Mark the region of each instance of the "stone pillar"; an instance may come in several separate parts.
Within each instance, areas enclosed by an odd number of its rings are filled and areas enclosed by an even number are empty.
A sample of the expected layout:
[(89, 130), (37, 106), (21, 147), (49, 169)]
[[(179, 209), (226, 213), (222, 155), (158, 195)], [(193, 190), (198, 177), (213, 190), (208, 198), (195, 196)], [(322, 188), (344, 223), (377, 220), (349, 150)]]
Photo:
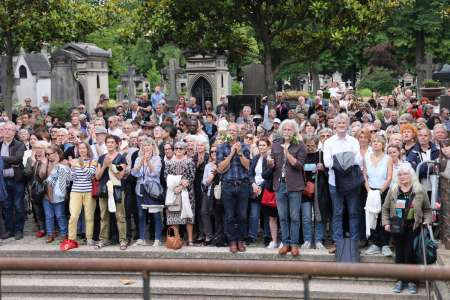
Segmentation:
[(52, 102), (68, 102), (74, 104), (78, 102), (78, 88), (77, 83), (74, 76), (74, 68), (73, 66), (74, 62), (71, 57), (70, 53), (63, 53), (59, 52), (52, 56), (50, 60), (51, 64), (51, 88)]

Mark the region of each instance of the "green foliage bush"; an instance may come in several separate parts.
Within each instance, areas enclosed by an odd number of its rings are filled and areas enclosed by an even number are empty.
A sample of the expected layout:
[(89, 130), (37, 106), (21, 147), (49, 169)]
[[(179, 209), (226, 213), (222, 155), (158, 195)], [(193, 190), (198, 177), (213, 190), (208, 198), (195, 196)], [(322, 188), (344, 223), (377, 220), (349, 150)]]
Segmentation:
[(357, 96), (362, 97), (371, 97), (372, 95), (372, 91), (370, 89), (366, 88), (362, 88), (357, 90)]
[(369, 68), (365, 70), (362, 76), (361, 80), (358, 85), (358, 89), (369, 89), (375, 92), (379, 93), (383, 95), (391, 93), (392, 91), (398, 83), (392, 71), (385, 68), (379, 67), (375, 67), (373, 68)]
[(243, 90), (241, 84), (239, 82), (235, 81), (233, 81), (232, 84), (231, 90), (232, 95), (238, 95), (242, 94)]
[(50, 108), (49, 113), (52, 117), (56, 117), (60, 119), (60, 121), (66, 122), (69, 121), (70, 112), (73, 105), (69, 102), (52, 102)]

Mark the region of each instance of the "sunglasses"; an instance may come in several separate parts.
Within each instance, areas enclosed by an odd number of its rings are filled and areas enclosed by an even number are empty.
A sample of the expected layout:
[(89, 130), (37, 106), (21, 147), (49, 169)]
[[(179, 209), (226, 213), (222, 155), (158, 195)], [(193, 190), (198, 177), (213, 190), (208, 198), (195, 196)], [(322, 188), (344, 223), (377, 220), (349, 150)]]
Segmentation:
[(184, 150), (184, 148), (182, 147), (176, 147), (173, 149), (178, 150)]
[(49, 156), (55, 153), (56, 152), (53, 152), (49, 153), (45, 153), (46, 156)]
[(216, 150), (212, 150), (212, 151), (209, 152), (211, 153), (216, 153), (217, 151)]
[(253, 136), (247, 136), (244, 138), (249, 139), (253, 139)]

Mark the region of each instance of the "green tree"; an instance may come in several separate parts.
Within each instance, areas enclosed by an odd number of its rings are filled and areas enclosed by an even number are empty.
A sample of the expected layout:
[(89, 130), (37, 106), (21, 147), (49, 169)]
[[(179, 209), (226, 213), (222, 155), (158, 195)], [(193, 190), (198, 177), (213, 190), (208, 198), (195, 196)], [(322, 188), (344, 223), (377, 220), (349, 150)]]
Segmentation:
[(5, 86), (3, 97), (8, 114), (11, 116), (13, 84), (14, 79), (13, 74), (13, 56), (16, 55), (21, 47), (27, 50), (36, 50), (40, 48), (43, 42), (47, 42), (53, 45), (59, 45), (65, 42), (72, 41), (79, 41), (89, 33), (107, 23), (109, 19), (113, 18), (116, 0), (112, 0), (105, 3), (101, 1), (79, 0), (37, 0), (33, 1), (25, 0), (4, 0), (0, 2), (0, 37), (3, 42), (0, 45), (0, 54), (5, 55), (5, 67), (6, 71), (4, 76)]
[(145, 1), (139, 23), (144, 25), (144, 34), (156, 46), (168, 41), (176, 43), (182, 48), (204, 53), (227, 50), (231, 61), (241, 61), (251, 48), (251, 39), (240, 31), (244, 27), (250, 28), (258, 45), (258, 57), (265, 67), (265, 80), (268, 95), (272, 96), (275, 90), (274, 79), (280, 70), (291, 63), (317, 61), (322, 51), (343, 47), (348, 43), (355, 43), (367, 33), (372, 24), (378, 24), (384, 19), (384, 10), (398, 1), (371, 0), (367, 1), (347, 0), (326, 1), (322, 0), (292, 1), (260, 0), (240, 0), (210, 1), (192, 0), (182, 1)]
[(372, 68), (367, 68), (363, 74), (361, 79), (358, 85), (358, 89), (369, 89), (372, 91), (382, 94), (390, 94), (397, 84), (398, 83), (392, 71), (388, 69), (380, 67), (374, 67)]
[(427, 74), (424, 66), (426, 62), (426, 55), (429, 54), (433, 56), (434, 62), (447, 63), (450, 59), (450, 0), (401, 0), (401, 5), (391, 11), (383, 31), (386, 35), (386, 39), (392, 42), (399, 57), (401, 62), (417, 73), (418, 87), (420, 87), (425, 78), (431, 76), (431, 74)]

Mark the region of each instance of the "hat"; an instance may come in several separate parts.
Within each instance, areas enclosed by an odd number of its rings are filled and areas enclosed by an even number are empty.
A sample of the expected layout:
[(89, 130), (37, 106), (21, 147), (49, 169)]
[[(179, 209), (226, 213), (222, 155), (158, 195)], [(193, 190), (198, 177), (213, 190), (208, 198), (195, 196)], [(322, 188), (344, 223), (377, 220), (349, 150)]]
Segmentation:
[(104, 127), (96, 127), (95, 130), (95, 134), (107, 134), (107, 129)]
[(275, 118), (273, 121), (273, 123), (277, 123), (280, 124), (281, 122), (282, 121), (278, 118)]

